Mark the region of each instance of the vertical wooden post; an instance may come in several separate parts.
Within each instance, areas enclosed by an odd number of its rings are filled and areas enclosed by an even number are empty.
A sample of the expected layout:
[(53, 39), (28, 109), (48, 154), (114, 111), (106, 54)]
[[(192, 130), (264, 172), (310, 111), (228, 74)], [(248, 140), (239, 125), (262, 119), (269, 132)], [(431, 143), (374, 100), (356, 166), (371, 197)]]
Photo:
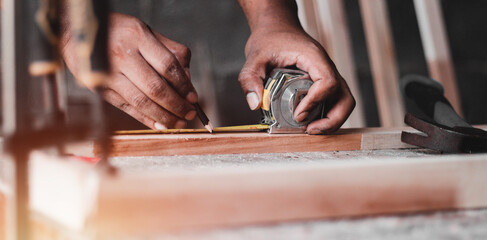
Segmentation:
[(298, 6), (298, 16), (302, 25), (304, 29), (309, 35), (315, 39), (319, 39), (319, 30), (316, 13), (315, 10), (315, 4), (314, 0), (296, 0), (296, 2)]
[(393, 41), (389, 20), (387, 13), (387, 6), (385, 0), (359, 0), (360, 4), (368, 51), (371, 65), (375, 91), (381, 124), (384, 127), (402, 126), (405, 112), (402, 99), (399, 94), (398, 85), (398, 69), (395, 57), (395, 53)]
[(356, 69), (353, 57), (353, 53), (345, 14), (343, 2), (342, 0), (320, 0), (315, 2), (317, 12), (320, 40), (321, 44), (325, 46), (328, 53), (335, 63), (340, 73), (346, 80), (357, 102), (357, 105), (354, 111), (344, 125), (346, 127), (365, 127), (365, 120), (361, 94), (356, 73)]
[(425, 55), (429, 71), (431, 77), (441, 82), (445, 90), (445, 95), (457, 112), (461, 114), (461, 102), (457, 88), (456, 79), (451, 57), (448, 40), (445, 30), (440, 2), (437, 0), (414, 0), (414, 4), (418, 21), (422, 41)]

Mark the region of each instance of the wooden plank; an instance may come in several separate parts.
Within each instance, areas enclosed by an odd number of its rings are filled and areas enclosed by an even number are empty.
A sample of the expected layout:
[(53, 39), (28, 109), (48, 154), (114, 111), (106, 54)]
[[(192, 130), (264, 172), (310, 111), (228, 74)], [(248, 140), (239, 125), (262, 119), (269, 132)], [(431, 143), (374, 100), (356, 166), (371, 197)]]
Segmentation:
[(414, 4), (418, 21), (424, 51), (429, 71), (431, 77), (441, 82), (445, 89), (445, 96), (450, 102), (456, 111), (461, 114), (461, 101), (457, 87), (455, 74), (450, 51), (449, 45), (442, 13), (441, 4), (439, 0), (414, 0)]
[[(205, 134), (150, 135), (131, 135), (117, 136), (113, 137), (111, 153), (112, 156), (137, 156), (172, 155), (194, 155), (217, 154), (254, 153), (285, 152), (335, 151), (340, 150), (355, 150), (360, 149), (361, 143), (361, 134), (350, 134), (332, 135), (312, 136), (304, 134), (285, 134), (271, 135), (267, 133), (246, 133), (234, 134), (230, 133), (214, 134)], [(94, 153), (99, 154), (99, 149), (95, 145)]]
[[(263, 132), (248, 133), (186, 134), (155, 134), (114, 136), (112, 139), (111, 156), (154, 156), (177, 155), (198, 155), (221, 154), (256, 153), (303, 152), (338, 151), (415, 148), (417, 147), (400, 142), (401, 131), (418, 132), (410, 127), (399, 127), (397, 128), (360, 128), (340, 129), (335, 134), (327, 135), (283, 134), (270, 134)], [(90, 142), (86, 142), (67, 146), (65, 152), (80, 156), (96, 156), (99, 152), (99, 147)], [(482, 129), (487, 129), (487, 126), (476, 126)]]
[[(263, 224), (291, 221), (360, 216), (378, 214), (400, 213), (446, 209), (487, 208), (487, 174), (487, 154), (464, 155), (434, 155), (418, 157), (388, 158), (373, 161), (368, 157), (351, 161), (316, 162), (303, 164), (297, 158), (295, 163), (233, 167), (214, 167), (196, 171), (174, 170), (169, 172), (120, 170), (116, 175), (95, 175), (97, 169), (75, 162), (52, 158), (47, 155), (35, 154), (30, 171), (33, 175), (30, 181), (31, 189), (39, 194), (31, 205), (34, 215), (34, 236), (48, 235), (50, 239), (57, 239), (51, 236), (92, 236), (95, 227), (100, 239), (115, 238), (131, 238), (128, 236), (153, 236), (166, 231)], [(52, 174), (54, 169), (61, 170), (62, 175)], [(53, 189), (64, 189), (58, 194), (52, 194)], [(66, 207), (58, 208), (56, 203)], [(91, 215), (95, 208), (97, 215)]]
[(381, 124), (382, 127), (403, 126), (404, 107), (402, 100), (399, 94), (398, 85), (399, 76), (397, 64), (395, 57), (394, 47), (387, 10), (386, 2), (383, 0), (359, 0), (360, 4), (367, 45), (374, 83), (375, 91)]
[(384, 159), (372, 161), (306, 165), (287, 165), (283, 167), (264, 167), (244, 169), (222, 169), (213, 171), (169, 173), (160, 174), (147, 172), (140, 174), (121, 173), (116, 177), (108, 177), (101, 182), (96, 226), (101, 234), (107, 236), (119, 236), (147, 234), (178, 230), (236, 226), (252, 224), (267, 224), (288, 221), (360, 216), (375, 214), (401, 213), (447, 209), (458, 209), (487, 207), (487, 154), (480, 155), (465, 155), (433, 156), (420, 158)]
[(356, 100), (357, 104), (354, 110), (347, 121), (342, 125), (345, 127), (352, 127), (357, 128), (366, 126), (362, 99), (353, 56), (352, 46), (349, 34), (343, 2), (342, 0), (321, 0), (315, 2), (316, 9), (318, 13), (318, 25), (320, 32), (320, 42), (326, 49), (331, 58), (337, 66), (337, 68), (348, 84), (352, 93)]
[[(361, 150), (364, 145), (370, 150), (374, 149), (413, 148), (400, 142), (400, 136), (401, 130), (413, 130), (409, 128), (399, 128), (386, 130), (382, 128), (371, 128), (351, 129), (341, 129), (334, 134), (328, 135), (284, 134), (270, 134), (263, 132), (248, 133), (188, 134), (157, 134), (135, 135), (122, 135), (112, 137), (111, 156), (151, 156), (174, 155), (195, 155), (218, 154), (257, 153), (302, 152), (333, 151)], [(80, 146), (69, 147), (67, 151), (75, 155), (88, 156), (94, 156), (100, 152), (98, 147), (92, 143), (86, 143)], [(378, 144), (376, 139), (380, 139), (384, 144)], [(374, 140), (375, 144), (367, 143)]]

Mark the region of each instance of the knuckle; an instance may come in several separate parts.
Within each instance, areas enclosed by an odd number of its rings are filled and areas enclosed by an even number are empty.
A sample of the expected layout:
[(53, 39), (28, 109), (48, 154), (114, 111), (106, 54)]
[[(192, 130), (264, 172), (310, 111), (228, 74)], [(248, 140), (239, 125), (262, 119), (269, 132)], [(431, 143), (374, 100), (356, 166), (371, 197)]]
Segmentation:
[(175, 111), (180, 114), (184, 114), (184, 113), (188, 112), (187, 107), (185, 104), (177, 104), (175, 107)]
[(134, 106), (138, 108), (141, 108), (146, 106), (149, 102), (150, 101), (149, 98), (143, 95), (141, 95), (137, 94), (137, 95), (132, 96), (131, 101)]
[(141, 20), (137, 18), (133, 17), (131, 17), (131, 21), (130, 28), (135, 32), (139, 34), (146, 33), (148, 30), (147, 24), (145, 23)]
[(177, 62), (177, 61), (173, 56), (167, 55), (165, 56), (167, 57), (162, 58), (161, 61), (162, 72), (163, 76), (170, 77), (172, 77), (176, 75), (178, 67)]
[(161, 80), (157, 79), (158, 80), (151, 81), (148, 86), (149, 91), (148, 94), (153, 97), (164, 97), (165, 95), (165, 87)]
[(120, 109), (120, 110), (125, 111), (129, 110), (131, 106), (130, 105), (130, 104), (126, 102), (122, 102), (115, 105), (115, 106)]
[(330, 77), (329, 76), (325, 82), (325, 86), (330, 92), (334, 92), (339, 88), (339, 84), (337, 80), (331, 76)]
[(248, 81), (254, 77), (255, 77), (255, 73), (247, 69), (243, 69), (240, 73), (238, 77), (238, 82), (242, 85), (246, 84), (247, 82)]
[(175, 51), (175, 55), (179, 56), (183, 59), (186, 60), (190, 60), (191, 56), (191, 51), (187, 46), (183, 45), (179, 45)]

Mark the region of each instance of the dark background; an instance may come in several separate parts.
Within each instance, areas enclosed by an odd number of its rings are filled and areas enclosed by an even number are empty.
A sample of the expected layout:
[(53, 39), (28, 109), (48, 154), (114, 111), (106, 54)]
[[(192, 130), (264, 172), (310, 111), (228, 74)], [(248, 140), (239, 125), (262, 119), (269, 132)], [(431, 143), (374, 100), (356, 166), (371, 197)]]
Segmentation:
[[(111, 0), (113, 10), (138, 17), (150, 25), (153, 30), (184, 44), (192, 50), (191, 73), (193, 82), (200, 95), (201, 104), (205, 107), (212, 122), (217, 126), (256, 123), (260, 121), (260, 113), (250, 111), (237, 81), (238, 74), (245, 61), (244, 50), (245, 44), (250, 32), (244, 14), (236, 2), (232, 0), (140, 0), (136, 1), (126, 0)], [(467, 121), (474, 124), (487, 124), (487, 45), (487, 27), (487, 1), (477, 0), (473, 1), (443, 0), (442, 5), (459, 89), (461, 96), (464, 115)], [(399, 66), (400, 76), (412, 73), (428, 75), (412, 0), (387, 0)], [(364, 105), (368, 126), (379, 126), (370, 69), (358, 2), (358, 0), (344, 0), (351, 34), (358, 76), (364, 101), (358, 103)], [(117, 128), (139, 128), (144, 127), (130, 117), (112, 107), (111, 112), (113, 126)], [(93, 94), (77, 87), (71, 82), (69, 89), (70, 96), (89, 96)]]
[[(115, 10), (139, 17), (157, 31), (190, 47), (193, 53), (192, 68), (192, 79), (199, 91), (205, 104), (215, 106), (217, 110), (212, 117), (218, 119), (217, 125), (226, 125), (254, 123), (260, 120), (260, 116), (248, 110), (244, 96), (238, 85), (237, 79), (238, 73), (245, 60), (244, 51), (245, 43), (250, 33), (244, 14), (235, 1), (207, 0), (203, 1), (185, 0), (162, 1), (158, 0), (141, 0), (137, 1), (115, 0), (112, 5)], [(469, 1), (443, 0), (442, 4), (458, 85), (460, 91), (464, 115), (467, 121), (476, 124), (487, 123), (487, 62), (487, 30), (485, 26), (487, 22), (487, 1)], [(400, 74), (400, 76), (412, 73), (427, 75), (428, 74), (412, 0), (388, 0), (388, 5)], [(358, 75), (363, 96), (363, 102), (368, 126), (380, 126), (378, 118), (370, 69), (358, 2), (357, 0), (345, 0), (347, 18), (351, 34)], [(211, 97), (201, 90), (207, 88), (209, 83), (215, 90), (216, 101), (212, 104), (204, 101), (211, 101)]]

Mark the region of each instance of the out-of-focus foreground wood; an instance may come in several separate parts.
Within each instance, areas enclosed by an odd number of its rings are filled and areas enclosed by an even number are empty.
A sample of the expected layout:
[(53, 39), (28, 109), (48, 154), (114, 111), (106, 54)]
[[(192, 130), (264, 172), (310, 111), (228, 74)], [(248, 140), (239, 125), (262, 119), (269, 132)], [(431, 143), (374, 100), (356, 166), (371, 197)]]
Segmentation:
[(299, 165), (276, 168), (247, 169), (227, 171), (151, 174), (122, 174), (116, 178), (108, 178), (101, 182), (99, 201), (99, 212), (97, 224), (106, 236), (130, 234), (143, 234), (181, 229), (193, 229), (262, 224), (309, 219), (319, 219), (358, 216), (374, 214), (400, 213), (446, 209), (455, 209), (487, 207), (487, 174), (487, 154), (474, 156), (463, 156), (434, 157), (419, 159), (395, 159), (354, 163)]
[[(218, 167), (195, 171), (174, 170), (161, 172), (153, 171), (132, 171), (122, 170), (116, 174), (102, 174), (95, 178), (96, 166), (88, 167), (77, 164), (71, 165), (65, 161), (59, 162), (44, 155), (37, 155), (32, 168), (31, 187), (34, 235), (40, 237), (49, 235), (49, 239), (69, 239), (77, 234), (88, 236), (95, 230), (99, 239), (133, 236), (153, 236), (170, 231), (277, 223), (292, 221), (410, 212), (487, 207), (487, 154), (462, 155), (431, 155), (420, 157), (395, 157), (372, 160), (368, 158), (358, 161), (323, 161), (303, 164), (298, 161), (282, 165), (267, 165), (240, 167)], [(62, 175), (53, 174), (53, 170)], [(51, 194), (58, 189), (58, 194)]]

